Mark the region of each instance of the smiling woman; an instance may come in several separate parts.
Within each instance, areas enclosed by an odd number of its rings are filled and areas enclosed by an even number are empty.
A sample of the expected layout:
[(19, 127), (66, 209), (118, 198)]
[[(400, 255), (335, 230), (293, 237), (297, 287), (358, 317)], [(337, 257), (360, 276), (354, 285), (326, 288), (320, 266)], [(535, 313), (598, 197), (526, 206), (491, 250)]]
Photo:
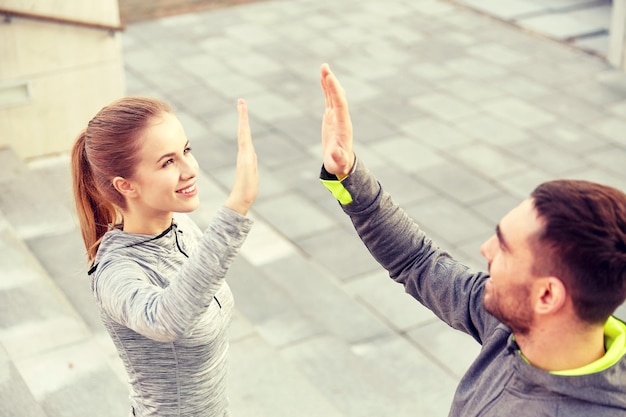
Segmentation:
[(249, 127), (246, 102), (239, 100), (238, 154), (235, 183), (228, 198), (204, 233), (184, 214), (195, 210), (199, 203), (196, 181), (199, 169), (182, 125), (167, 104), (151, 98), (127, 97), (112, 103), (101, 110), (78, 136), (72, 150), (72, 170), (75, 201), (90, 268), (91, 286), (101, 317), (125, 365), (131, 387), (130, 400), (130, 415), (207, 416), (228, 416), (225, 389), (226, 358), (228, 343), (226, 331), (232, 315), (233, 297), (225, 280), (226, 273), (251, 228), (251, 221), (246, 215), (258, 192), (257, 162)]

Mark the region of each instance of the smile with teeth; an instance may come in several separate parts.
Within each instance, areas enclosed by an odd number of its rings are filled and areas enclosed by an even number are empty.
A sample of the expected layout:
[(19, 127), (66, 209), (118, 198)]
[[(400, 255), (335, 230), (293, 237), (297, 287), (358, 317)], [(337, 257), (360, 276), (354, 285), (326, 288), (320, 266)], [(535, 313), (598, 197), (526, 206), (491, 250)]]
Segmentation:
[(188, 187), (177, 191), (177, 193), (186, 194), (192, 193), (192, 192), (196, 191), (196, 185), (194, 184)]

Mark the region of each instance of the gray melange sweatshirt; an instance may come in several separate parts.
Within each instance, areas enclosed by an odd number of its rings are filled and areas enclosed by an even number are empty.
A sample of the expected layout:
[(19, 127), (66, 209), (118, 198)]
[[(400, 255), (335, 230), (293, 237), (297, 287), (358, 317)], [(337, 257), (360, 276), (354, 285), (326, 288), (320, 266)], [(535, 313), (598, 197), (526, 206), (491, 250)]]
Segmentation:
[(103, 322), (111, 337), (126, 368), (131, 386), (130, 400), (132, 408), (131, 415), (167, 417), (222, 417), (227, 415), (227, 400), (225, 391), (226, 361), (228, 346), (227, 332), (233, 309), (233, 297), (225, 281), (225, 275), (250, 230), (252, 221), (226, 208), (221, 208), (204, 234), (186, 215), (176, 214), (171, 228), (156, 236), (130, 234), (116, 229), (107, 233), (99, 247), (92, 274), (92, 288)]
[(474, 273), (433, 244), (412, 219), (384, 193), (380, 185), (358, 160), (354, 171), (339, 183), (336, 177), (322, 169), (321, 179), (342, 204), (343, 209), (350, 217), (359, 235), (369, 250), (395, 281), (402, 284), (407, 292), (430, 309), (441, 319), (452, 327), (470, 335), (482, 345), (481, 352), (460, 382), (449, 415), (456, 417), (626, 417), (626, 324), (612, 317), (605, 327), (607, 354), (604, 359), (611, 365), (602, 370), (577, 376), (556, 375), (533, 367), (524, 360), (510, 330), (485, 311), (483, 304), (484, 283), (489, 276), (485, 273)]

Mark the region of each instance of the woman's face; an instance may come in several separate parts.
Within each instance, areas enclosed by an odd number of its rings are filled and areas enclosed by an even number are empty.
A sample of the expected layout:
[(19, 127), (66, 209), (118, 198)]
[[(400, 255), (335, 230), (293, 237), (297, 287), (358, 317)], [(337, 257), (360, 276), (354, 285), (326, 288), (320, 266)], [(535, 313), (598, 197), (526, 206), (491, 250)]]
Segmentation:
[(135, 190), (135, 195), (132, 201), (133, 210), (143, 218), (157, 220), (162, 217), (164, 221), (169, 222), (173, 212), (190, 212), (196, 209), (199, 204), (198, 192), (196, 188), (196, 178), (199, 168), (198, 164), (191, 152), (190, 146), (180, 122), (173, 114), (164, 113), (151, 121), (139, 139), (140, 143), (139, 152), (139, 162), (133, 176), (129, 181)]

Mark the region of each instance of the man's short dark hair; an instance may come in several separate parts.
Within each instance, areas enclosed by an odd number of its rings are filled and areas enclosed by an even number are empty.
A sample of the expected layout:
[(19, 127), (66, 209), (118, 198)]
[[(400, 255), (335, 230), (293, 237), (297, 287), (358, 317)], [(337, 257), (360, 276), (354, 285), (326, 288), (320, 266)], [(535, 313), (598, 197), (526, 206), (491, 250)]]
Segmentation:
[(537, 274), (557, 276), (563, 282), (571, 296), (576, 313), (582, 320), (594, 324), (603, 323), (626, 300), (626, 194), (612, 187), (581, 180), (556, 180), (541, 184), (532, 192), (531, 197), (539, 218), (543, 223), (543, 228), (535, 238), (534, 247), (535, 263), (532, 270)]

